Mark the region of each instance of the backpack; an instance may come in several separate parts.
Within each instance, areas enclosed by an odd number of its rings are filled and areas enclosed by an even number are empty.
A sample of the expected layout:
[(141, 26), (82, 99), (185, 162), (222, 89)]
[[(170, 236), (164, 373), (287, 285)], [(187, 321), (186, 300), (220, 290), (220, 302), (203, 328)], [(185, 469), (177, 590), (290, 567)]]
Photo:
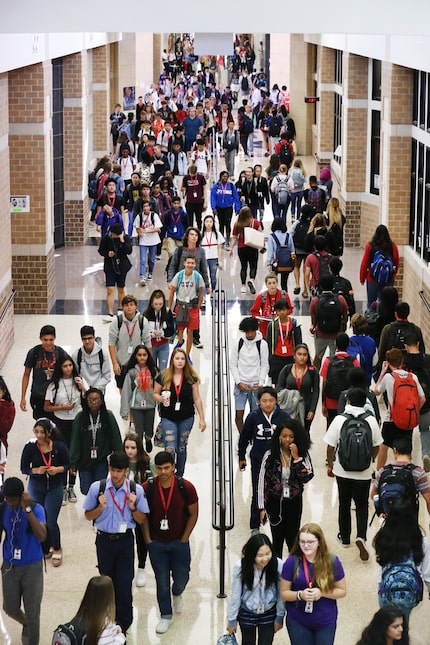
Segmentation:
[(287, 177), (283, 178), (282, 179), (278, 173), (277, 178), (277, 185), (275, 191), (276, 198), (278, 205), (282, 206), (286, 206), (288, 202), (289, 192), (288, 187), (288, 183)]
[[(176, 477), (179, 490), (182, 497), (187, 508), (188, 506), (188, 499), (183, 477)], [(151, 502), (153, 498), (154, 490), (154, 477), (150, 477), (148, 480), (148, 485), (146, 491), (146, 496), (149, 507)]]
[(281, 144), (279, 153), (280, 163), (284, 164), (288, 167), (290, 166), (293, 160), (293, 153), (291, 149), (291, 147), (289, 143), (283, 143), (285, 144)]
[(275, 256), (272, 261), (272, 269), (276, 271), (287, 272), (291, 272), (294, 267), (294, 261), (291, 256), (291, 252), (289, 246), (288, 248), (289, 235), (287, 232), (285, 235), (285, 240), (283, 244), (281, 244), (277, 236), (272, 232), (272, 237), (276, 244), (276, 252)]
[[(178, 274), (178, 284), (176, 290), (176, 294), (178, 293), (179, 287), (183, 280), (184, 275), (185, 273), (185, 269), (182, 269)], [(200, 279), (200, 275), (197, 270), (193, 270), (193, 276), (196, 283), (196, 288), (198, 292), (199, 289)]]
[[(143, 214), (142, 210), (139, 214), (139, 228), (142, 228), (143, 218)], [(152, 227), (154, 227), (154, 213), (151, 211), (150, 215), (151, 219)]]
[(293, 237), (294, 244), (296, 249), (304, 249), (305, 243), (309, 228), (309, 222), (304, 222), (300, 220), (296, 227), (294, 232)]
[(369, 424), (366, 419), (371, 415), (367, 412), (358, 416), (347, 414), (343, 414), (345, 420), (340, 431), (339, 442), (337, 448), (337, 457), (342, 468), (346, 471), (354, 471), (361, 472), (365, 470), (370, 466), (372, 459), (372, 449), (373, 445), (372, 438), (372, 432)]
[(86, 641), (86, 635), (76, 619), (75, 619), (70, 622), (65, 624), (61, 624), (55, 629), (51, 645), (83, 645)]
[(410, 463), (400, 467), (389, 464), (383, 468), (378, 481), (376, 493), (374, 498), (375, 506), (375, 510), (378, 516), (382, 514), (387, 516), (393, 503), (403, 502), (412, 506), (418, 516), (419, 504), (419, 499), (418, 494), (413, 477), (414, 464)]
[[(256, 341), (256, 344), (259, 356), (261, 359), (261, 339), (260, 339)], [(244, 343), (244, 338), (240, 338), (238, 344), (238, 355)]]
[[(267, 291), (264, 291), (261, 295), (261, 309), (263, 309), (267, 298)], [(282, 289), (281, 290), (281, 300), (287, 300), (288, 292)]]
[(412, 430), (418, 425), (420, 412), (418, 390), (413, 374), (409, 372), (405, 377), (395, 372), (392, 372), (391, 375), (394, 380), (392, 402), (390, 406), (390, 413), (391, 419), (397, 428), (404, 430)]
[(344, 278), (338, 275), (336, 276), (333, 275), (333, 285), (332, 289), (333, 293), (342, 295), (345, 299), (348, 305), (349, 314), (352, 315), (355, 313), (355, 305), (353, 292), (351, 288), (349, 288), (353, 285), (348, 285), (348, 281)]
[(367, 331), (367, 335), (371, 337), (378, 343), (379, 343), (381, 328), (381, 315), (377, 311), (369, 310), (364, 313), (364, 317), (366, 318), (368, 325)]
[(382, 569), (381, 580), (378, 591), (379, 596), (383, 605), (392, 605), (399, 609), (410, 610), (418, 604), (423, 599), (423, 580), (411, 555), (404, 561), (394, 565), (390, 563), (384, 565)]
[(387, 349), (395, 348), (400, 349), (404, 354), (405, 350), (405, 340), (406, 336), (410, 333), (414, 333), (415, 329), (414, 325), (412, 323), (402, 324), (396, 321), (390, 323), (390, 330), (388, 338), (388, 345)]
[(243, 76), (241, 82), (241, 89), (244, 93), (245, 92), (249, 90), (249, 84), (248, 77)]
[(321, 213), (323, 210), (323, 205), (324, 201), (323, 198), (323, 194), (321, 190), (317, 188), (316, 190), (308, 189), (307, 202), (312, 208), (315, 213)]
[(388, 284), (392, 281), (394, 273), (394, 266), (392, 258), (387, 255), (381, 250), (377, 250), (374, 255), (370, 265), (370, 277), (379, 284)]
[[(143, 314), (139, 314), (138, 318), (141, 335), (142, 335), (144, 323), (144, 318)], [(124, 321), (123, 319), (123, 315), (121, 314), (117, 314), (118, 332), (118, 334)]]
[[(99, 483), (99, 492), (97, 497), (105, 492), (106, 486), (106, 479), (102, 479)], [(130, 485), (130, 492), (136, 493), (136, 482), (133, 480), (128, 480)]]
[[(80, 372), (82, 360), (83, 353), (83, 349), (79, 348), (77, 356), (77, 362), (76, 360), (78, 371), (79, 372)], [(101, 348), (98, 353), (98, 354), (100, 369), (101, 371), (104, 361), (103, 351)]]
[(347, 382), (347, 377), (349, 372), (353, 367), (354, 358), (349, 356), (342, 358), (343, 357), (334, 356), (330, 361), (328, 368), (325, 389), (325, 396), (331, 399), (338, 400), (344, 388), (344, 386)]
[(333, 256), (329, 253), (323, 255), (318, 250), (312, 253), (319, 261), (319, 281), (323, 277), (330, 276), (329, 264)]
[(354, 340), (350, 340), (350, 343), (346, 351), (350, 356), (354, 358), (354, 359), (358, 357), (360, 365), (367, 373), (367, 366), (366, 358), (361, 346), (358, 342)]
[(430, 410), (430, 356), (424, 354), (424, 363), (422, 367), (412, 366), (405, 366), (403, 368), (408, 370), (416, 375), (421, 386), (425, 394), (426, 400), (420, 410), (420, 414), (424, 414)]
[(341, 309), (339, 297), (331, 292), (325, 292), (318, 297), (318, 302), (316, 316), (318, 330), (324, 333), (333, 334), (338, 333), (341, 329), (342, 322)]
[(243, 127), (243, 132), (246, 134), (251, 134), (253, 131), (253, 124), (252, 120), (248, 115), (244, 114), (243, 117), (244, 124)]
[(269, 127), (269, 136), (272, 137), (278, 137), (280, 134), (282, 126), (282, 121), (280, 117), (276, 116), (277, 117), (272, 117)]
[(96, 177), (96, 173), (93, 171), (89, 173), (88, 182), (88, 195), (91, 199), (95, 200), (97, 199), (98, 189), (98, 180)]

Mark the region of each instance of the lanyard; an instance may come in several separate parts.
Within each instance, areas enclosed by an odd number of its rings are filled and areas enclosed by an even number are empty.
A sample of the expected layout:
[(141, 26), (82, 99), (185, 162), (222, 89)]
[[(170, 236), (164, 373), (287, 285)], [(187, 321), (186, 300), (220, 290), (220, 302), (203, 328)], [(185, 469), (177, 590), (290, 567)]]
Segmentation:
[(182, 372), (181, 380), (178, 386), (174, 382), (173, 383), (175, 390), (176, 395), (176, 399), (179, 400), (180, 395), (184, 379), (184, 375)]
[(307, 585), (310, 589), (312, 586), (312, 581), (310, 580), (308, 568), (307, 563), (305, 556), (303, 556), (303, 567)]
[(303, 372), (302, 375), (299, 377), (296, 372), (296, 370), (294, 367), (294, 375), (296, 383), (297, 389), (300, 392), (302, 384), (303, 378), (307, 371), (307, 367)]
[(74, 384), (72, 379), (72, 383), (70, 387), (70, 391), (68, 390), (64, 379), (62, 379), (63, 386), (66, 393), (66, 396), (68, 403), (72, 403), (73, 401), (73, 394)]
[(98, 413), (95, 424), (93, 422), (92, 416), (90, 413), (89, 418), (89, 419), (92, 436), (92, 448), (96, 448), (96, 438), (97, 430), (99, 426), (100, 418), (100, 413)]
[(52, 360), (50, 361), (48, 360), (46, 352), (44, 350), (43, 354), (42, 367), (47, 367), (45, 368), (51, 369), (55, 366), (56, 360), (55, 351), (52, 351)]
[(131, 343), (132, 339), (135, 329), (137, 322), (138, 321), (135, 321), (131, 330), (131, 333), (130, 331), (128, 322), (125, 323), (130, 343)]
[(116, 195), (115, 195), (112, 197), (111, 198), (108, 194), (107, 199), (111, 208), (113, 208), (115, 203), (116, 197)]
[(285, 340), (283, 334), (281, 321), (279, 319), (278, 324), (279, 330), (279, 334), (281, 338), (281, 344), (284, 345), (288, 339), (289, 324), (287, 322), (286, 328), (287, 326)]
[(165, 518), (167, 518), (167, 514), (172, 498), (175, 481), (175, 478), (173, 478), (170, 488), (168, 496), (167, 503), (166, 502), (162, 487), (159, 480), (158, 481), (157, 479), (158, 483), (159, 492), (165, 516)]
[(205, 246), (212, 246), (212, 239), (213, 233), (211, 230), (210, 234), (210, 238), (209, 235), (206, 231), (205, 235), (205, 239), (206, 243)]
[(129, 485), (128, 480), (125, 480), (126, 486), (126, 492), (124, 502), (122, 509), (120, 507), (117, 503), (112, 490), (112, 487), (109, 488), (109, 490), (112, 500), (114, 504), (117, 509), (121, 514), (124, 518), (124, 513), (125, 507), (127, 503), (129, 495), (128, 496), (128, 491)]
[(179, 211), (177, 217), (175, 220), (174, 213), (172, 212), (171, 216), (174, 224), (177, 225), (180, 219), (182, 214)]
[(49, 457), (48, 461), (45, 457), (45, 455), (39, 446), (39, 450), (41, 454), (43, 462), (48, 469), (51, 467), (52, 461), (52, 451), (49, 451)]

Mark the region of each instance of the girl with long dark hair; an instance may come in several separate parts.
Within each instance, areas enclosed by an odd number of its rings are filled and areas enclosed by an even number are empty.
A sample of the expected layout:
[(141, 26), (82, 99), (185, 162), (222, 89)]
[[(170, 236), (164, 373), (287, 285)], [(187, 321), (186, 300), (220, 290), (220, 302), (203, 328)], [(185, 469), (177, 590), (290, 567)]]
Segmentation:
[(72, 622), (78, 626), (85, 634), (85, 645), (97, 645), (100, 643), (109, 643), (109, 645), (121, 645), (126, 642), (125, 636), (122, 632), (119, 626), (115, 624), (115, 599), (114, 590), (111, 577), (102, 575), (92, 577), (89, 581), (84, 595), (77, 613)]
[(151, 294), (146, 308), (142, 314), (148, 321), (151, 335), (152, 357), (156, 366), (158, 371), (161, 371), (167, 367), (169, 355), (169, 341), (175, 332), (173, 314), (167, 306), (167, 302), (164, 292), (160, 289), (155, 289)]
[(217, 231), (217, 229), (213, 215), (206, 215), (203, 221), (202, 232), (201, 231), (202, 239), (201, 246), (205, 249), (206, 258), (209, 270), (212, 291), (215, 290), (217, 279), (217, 268), (222, 269), (222, 248), (225, 242), (225, 239), (221, 233)]
[(145, 345), (140, 344), (135, 347), (126, 367), (126, 374), (121, 395), (121, 402), (120, 415), (124, 419), (130, 418), (134, 423), (136, 431), (142, 440), (145, 435), (146, 449), (147, 453), (152, 451), (152, 440), (154, 429), (155, 408), (154, 391), (154, 384), (156, 373), (156, 368), (153, 358)]
[[(241, 282), (241, 294), (246, 293), (246, 283), (248, 286), (251, 294), (255, 295), (256, 291), (254, 283), (257, 271), (258, 259), (258, 249), (253, 248), (245, 245), (245, 228), (249, 227), (255, 230), (262, 231), (261, 224), (253, 216), (250, 208), (245, 206), (239, 212), (237, 220), (233, 227), (232, 238), (230, 249), (230, 256), (233, 256), (233, 249), (237, 242), (238, 250), (238, 254), (241, 266), (240, 274)], [(246, 280), (247, 276), (248, 267), (249, 265), (249, 281)]]
[(282, 562), (275, 554), (270, 540), (264, 533), (259, 533), (252, 536), (243, 547), (241, 560), (234, 565), (227, 628), (228, 633), (233, 635), (237, 630), (237, 622), (240, 626), (242, 635), (242, 645), (255, 645), (258, 632), (258, 645), (270, 645), (273, 641), (274, 633), (279, 631), (282, 627), (285, 610), (279, 592), (279, 584)]
[(264, 523), (265, 515), (269, 519), (275, 554), (281, 558), (284, 540), (290, 550), (296, 539), (300, 525), (303, 503), (302, 497), (305, 484), (313, 478), (313, 470), (309, 452), (310, 442), (309, 435), (299, 421), (290, 419), (277, 426), (272, 437), (270, 450), (266, 452), (262, 459), (258, 484), (257, 504), (260, 511), (260, 519)]
[[(44, 407), (45, 412), (52, 413), (55, 424), (60, 432), (66, 445), (70, 450), (71, 442), (72, 428), (74, 420), (82, 408), (81, 402), (89, 387), (86, 381), (79, 375), (77, 367), (72, 358), (66, 354), (55, 365), (51, 380), (46, 391)], [(74, 489), (76, 475), (70, 470), (64, 472), (63, 506), (69, 501), (76, 504), (77, 498)]]
[(363, 631), (360, 639), (356, 645), (409, 645), (409, 638), (407, 626), (404, 622), (403, 614), (396, 607), (390, 606), (385, 606), (377, 611), (369, 624)]
[[(382, 291), (385, 285), (393, 286), (399, 267), (399, 253), (397, 245), (393, 242), (386, 226), (380, 223), (377, 227), (371, 241), (366, 245), (360, 268), (360, 280), (361, 284), (366, 283), (367, 295), (367, 305), (369, 309), (372, 302), (380, 300)], [(382, 283), (378, 282), (371, 274), (371, 267), (375, 254), (380, 250), (386, 257), (391, 258), (393, 266), (393, 273), (388, 282)]]

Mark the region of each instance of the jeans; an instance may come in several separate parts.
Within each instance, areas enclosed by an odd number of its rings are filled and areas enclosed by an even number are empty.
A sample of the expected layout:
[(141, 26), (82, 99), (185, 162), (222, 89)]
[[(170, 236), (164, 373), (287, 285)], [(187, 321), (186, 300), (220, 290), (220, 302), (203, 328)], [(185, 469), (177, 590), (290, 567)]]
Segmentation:
[(225, 162), (226, 168), (230, 176), (230, 177), (234, 177), (235, 161), (236, 153), (236, 149), (234, 149), (230, 151), (225, 151)]
[[(43, 572), (42, 559), (40, 561), (30, 565), (20, 566), (10, 566), (6, 564), (2, 565), (3, 608), (6, 614), (26, 628), (28, 645), (39, 645), (40, 623), (40, 610), (43, 591)], [(23, 603), (24, 611), (21, 608), (21, 602)]]
[(101, 575), (106, 575), (111, 577), (114, 589), (116, 610), (115, 621), (125, 634), (133, 621), (132, 592), (132, 583), (134, 576), (134, 559), (135, 559), (133, 530), (129, 529), (126, 533), (122, 534), (120, 538), (116, 539), (110, 539), (109, 535), (98, 533), (96, 539), (96, 547), (98, 568)]
[(385, 286), (393, 286), (393, 282), (386, 285), (384, 284), (380, 284), (376, 282), (372, 282), (366, 281), (367, 299), (367, 308), (370, 308), (371, 302), (379, 301), (381, 298), (382, 291)]
[(253, 154), (254, 146), (254, 134), (253, 132), (248, 135), (247, 146), (248, 154)]
[(58, 524), (58, 516), (62, 506), (63, 488), (61, 484), (47, 490), (46, 482), (37, 481), (30, 476), (28, 486), (28, 491), (32, 499), (44, 507), (46, 515), (46, 524), (51, 538), (52, 546), (56, 551), (61, 548), (60, 531)]
[(207, 262), (209, 270), (211, 286), (211, 290), (215, 290), (216, 286), (217, 278), (217, 274), (218, 260), (219, 259), (216, 258), (212, 259), (208, 259)]
[(300, 191), (296, 191), (291, 193), (290, 195), (291, 203), (291, 215), (299, 214), (303, 195), (303, 191), (301, 189)]
[(140, 278), (146, 277), (146, 271), (147, 257), (149, 253), (149, 274), (153, 275), (156, 256), (157, 245), (148, 246), (144, 245), (139, 245), (140, 259), (140, 267), (139, 272)]
[(79, 469), (80, 486), (80, 490), (83, 495), (87, 495), (89, 489), (92, 483), (107, 478), (108, 470), (107, 460), (96, 464), (92, 467), (87, 469)]
[(159, 371), (167, 368), (169, 356), (169, 343), (165, 343), (157, 346), (152, 346), (152, 354), (155, 364)]
[(422, 457), (426, 456), (424, 455), (430, 456), (430, 411), (420, 414), (419, 423), (419, 428), (421, 444), (421, 449)]
[(290, 640), (292, 645), (333, 645), (336, 629), (336, 624), (322, 628), (320, 628), (313, 630), (306, 627), (301, 624), (290, 619), (289, 620), (287, 615), (287, 628)]
[(259, 625), (254, 628), (249, 628), (241, 627), (242, 640), (241, 643), (243, 645), (255, 645), (256, 641), (257, 631), (258, 633), (258, 645), (270, 645), (273, 643), (274, 633), (274, 628), (273, 624), (271, 625)]
[(174, 596), (178, 596), (182, 594), (189, 580), (189, 576), (191, 560), (189, 542), (184, 543), (180, 541), (164, 542), (153, 540), (148, 546), (148, 550), (152, 566), (156, 580), (157, 594), (157, 599), (160, 611), (161, 617), (168, 619), (172, 618), (172, 610), (170, 586), (170, 574), (173, 580), (172, 591)]
[(136, 432), (142, 440), (145, 435), (145, 438), (152, 439), (154, 432), (154, 428), (155, 408), (147, 409), (148, 410), (142, 409), (132, 408), (130, 412), (134, 422)]
[(166, 451), (173, 453), (176, 453), (176, 476), (183, 476), (187, 457), (187, 448), (188, 440), (194, 421), (194, 416), (187, 419), (177, 421), (177, 422), (164, 418), (161, 420)]
[(358, 480), (336, 477), (339, 497), (339, 513), (338, 515), (340, 535), (344, 543), (350, 543), (351, 525), (351, 500), (354, 499), (356, 507), (357, 537), (366, 540), (367, 534), (368, 512), (368, 502), (370, 486), (370, 480)]

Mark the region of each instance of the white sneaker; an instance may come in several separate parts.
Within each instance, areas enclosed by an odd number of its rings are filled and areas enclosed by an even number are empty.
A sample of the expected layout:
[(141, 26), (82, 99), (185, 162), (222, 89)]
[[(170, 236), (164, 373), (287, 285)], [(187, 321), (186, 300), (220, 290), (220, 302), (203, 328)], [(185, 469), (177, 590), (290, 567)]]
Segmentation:
[(141, 277), (140, 280), (140, 286), (146, 286), (146, 281), (145, 277)]
[(183, 596), (181, 595), (172, 595), (172, 603), (174, 612), (178, 614), (181, 614), (183, 609)]
[(366, 543), (363, 538), (359, 537), (357, 537), (355, 541), (356, 545), (359, 550), (360, 557), (362, 561), (368, 561), (369, 559), (369, 552)]
[(113, 318), (113, 314), (107, 314), (103, 316), (103, 321), (108, 323), (112, 322)]
[(245, 294), (246, 292), (246, 287), (247, 286), (243, 285), (241, 287), (241, 294)]
[(139, 568), (137, 569), (136, 580), (136, 587), (143, 587), (146, 585), (147, 579), (145, 569)]
[(162, 617), (156, 627), (156, 633), (163, 634), (161, 633), (166, 633), (170, 626), (172, 622), (172, 619), (163, 618)]

